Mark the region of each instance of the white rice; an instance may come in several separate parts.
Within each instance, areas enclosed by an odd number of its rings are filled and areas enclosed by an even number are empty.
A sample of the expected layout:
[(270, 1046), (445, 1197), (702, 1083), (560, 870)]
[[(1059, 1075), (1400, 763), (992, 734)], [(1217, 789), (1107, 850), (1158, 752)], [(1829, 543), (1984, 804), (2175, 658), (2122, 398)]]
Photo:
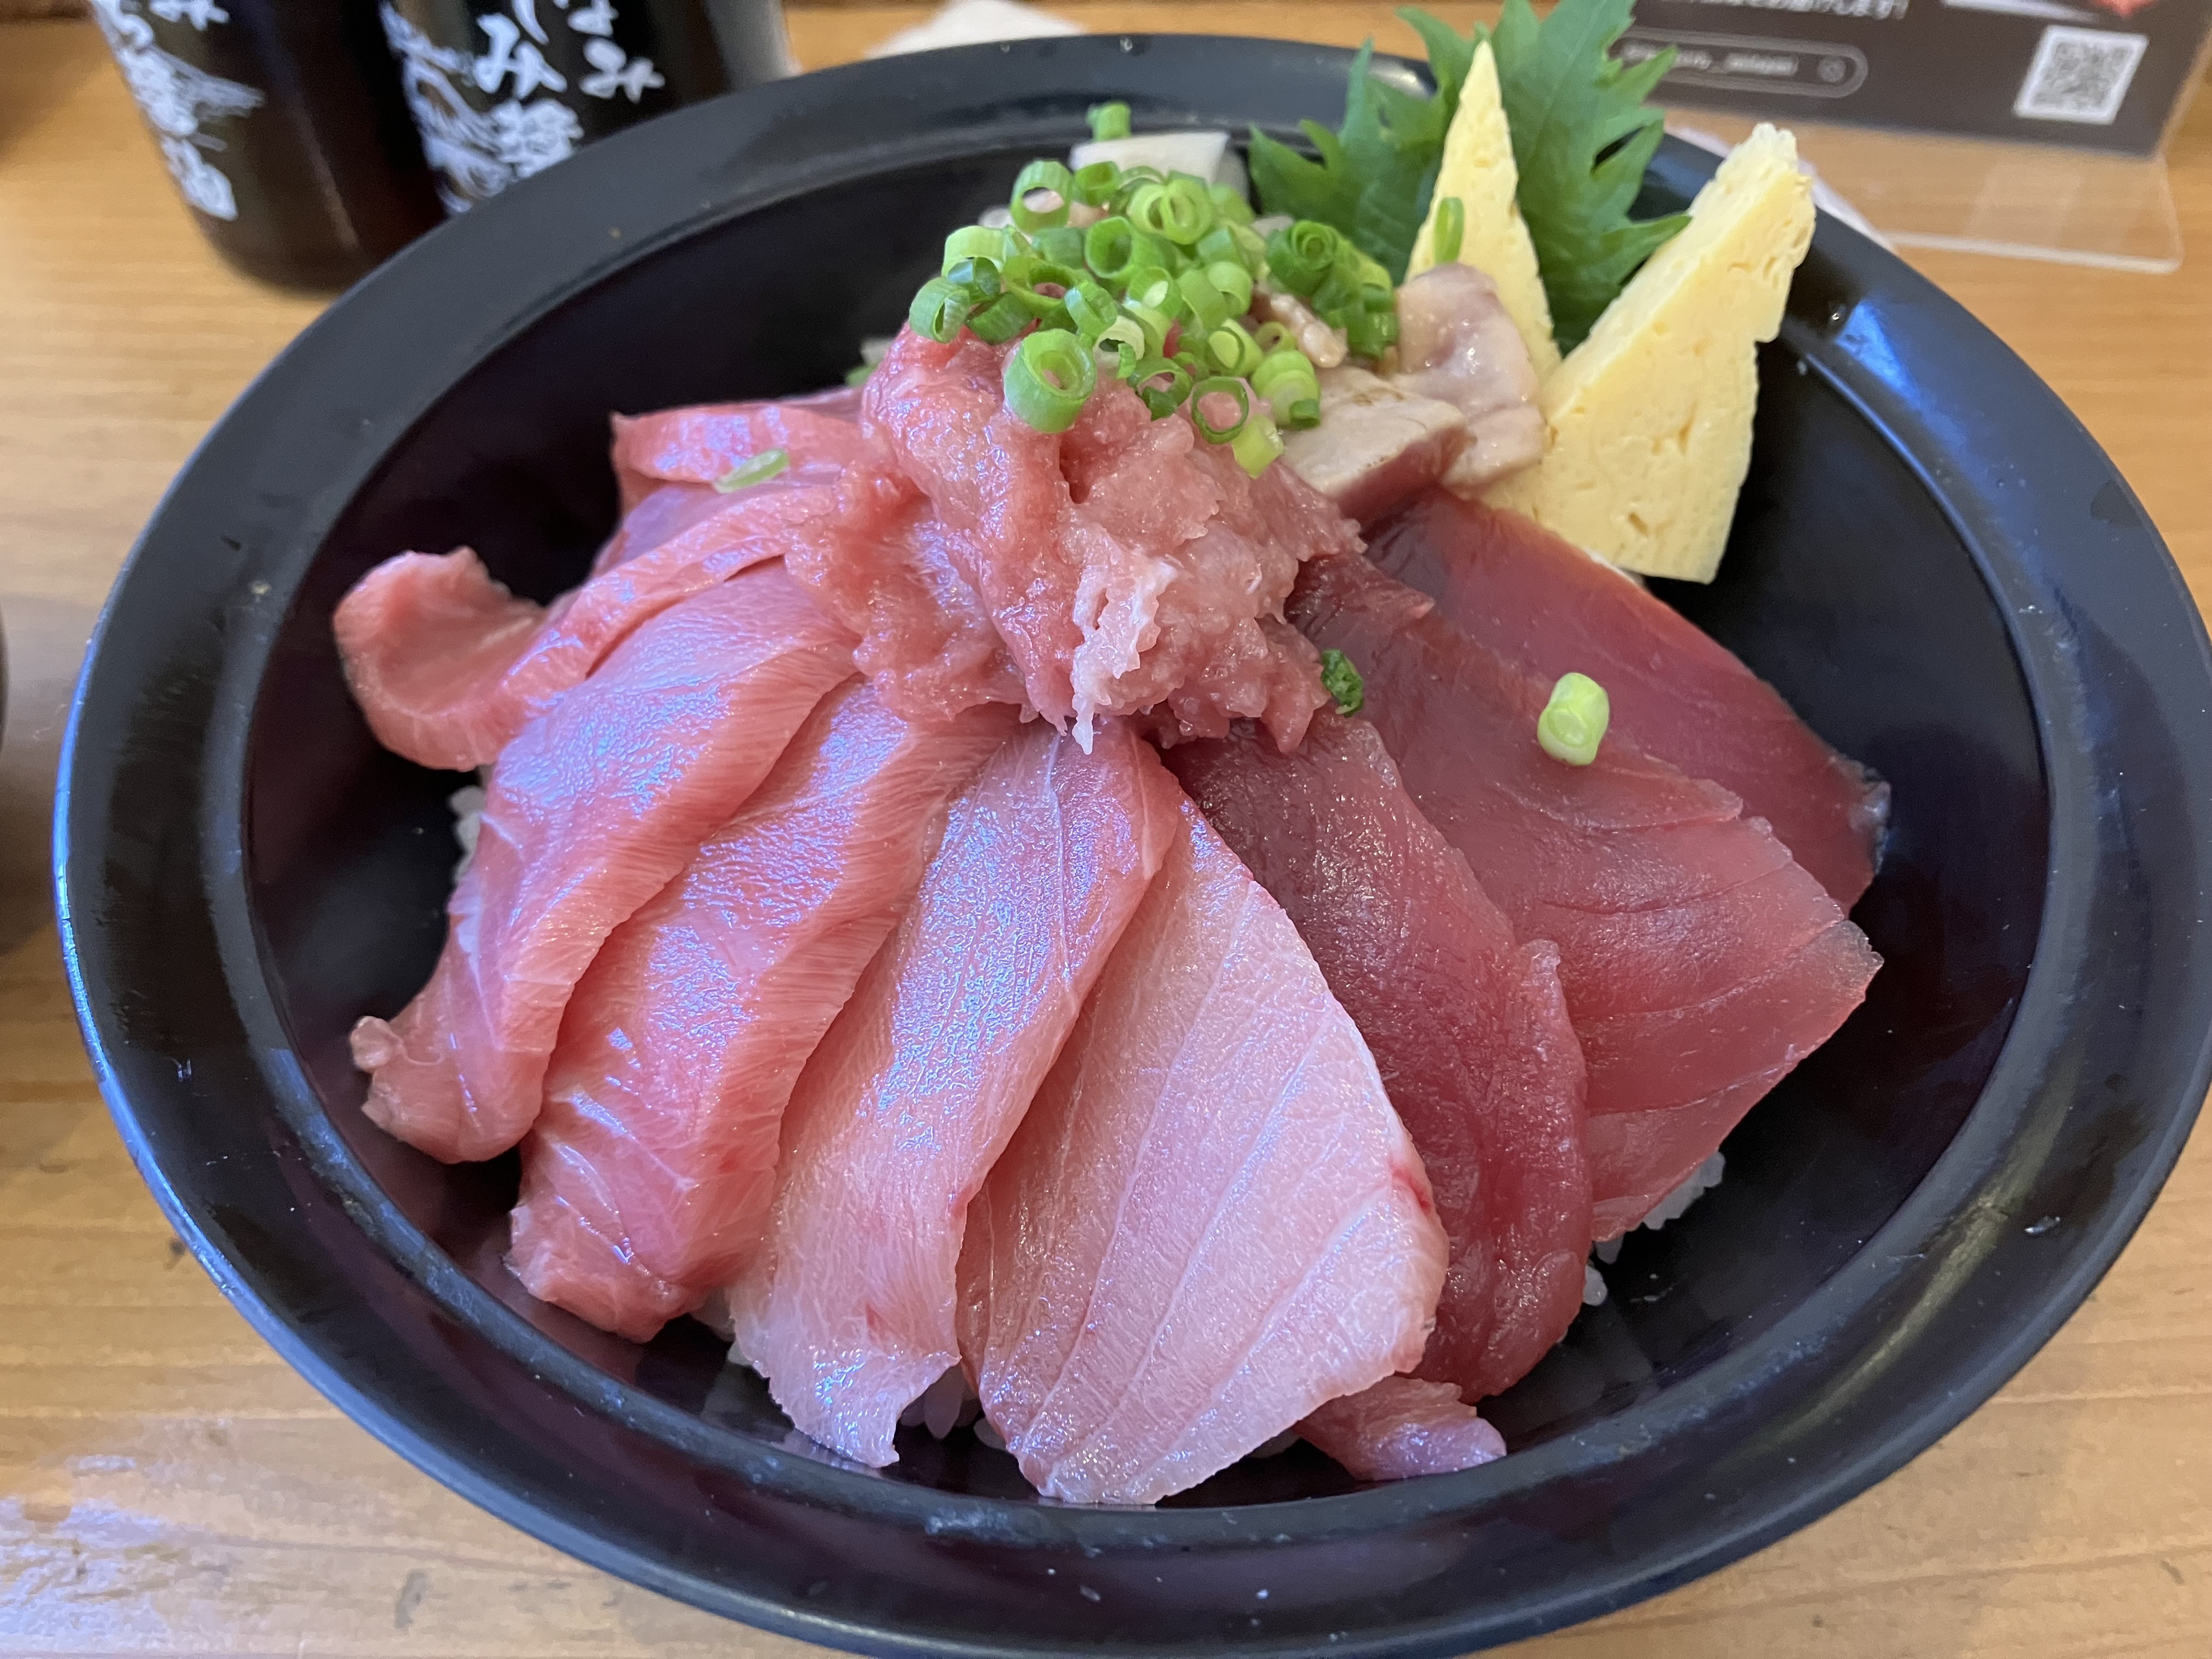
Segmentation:
[(448, 797), (448, 807), (454, 814), (453, 836), (461, 851), (452, 874), (457, 883), (472, 861), (480, 830), (482, 816), (487, 802), (490, 768), (479, 769), (477, 781), (458, 789)]
[[(1704, 1193), (1719, 1185), (1725, 1171), (1725, 1155), (1717, 1151), (1648, 1212), (1639, 1225), (1656, 1231), (1673, 1221), (1680, 1218)], [(1621, 1252), (1622, 1238), (1615, 1238), (1594, 1246), (1594, 1261), (1586, 1264), (1583, 1301), (1585, 1306), (1602, 1306), (1609, 1293), (1600, 1267), (1614, 1264)]]

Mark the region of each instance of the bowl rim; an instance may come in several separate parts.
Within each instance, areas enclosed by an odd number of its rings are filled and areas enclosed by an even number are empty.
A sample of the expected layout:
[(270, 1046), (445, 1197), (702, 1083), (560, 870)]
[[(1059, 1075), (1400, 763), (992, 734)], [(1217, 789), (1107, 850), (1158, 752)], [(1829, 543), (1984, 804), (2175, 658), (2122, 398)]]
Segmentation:
[[(2191, 872), (2130, 869), (2125, 821), (2134, 810), (2184, 811), (2199, 866), (2211, 866), (2212, 646), (2178, 571), (2118, 472), (2054, 394), (1989, 332), (1894, 257), (1824, 216), (1815, 246), (1856, 282), (1853, 302), (1823, 320), (1792, 313), (1784, 342), (1893, 446), (1948, 516), (2002, 609), (2036, 714), (2051, 796), (2051, 862), (2034, 966), (1981, 1098), (1919, 1188), (1840, 1270), (1761, 1337), (1649, 1401), (1480, 1470), (1334, 1496), (1230, 1510), (1087, 1510), (966, 1497), (854, 1474), (721, 1431), (588, 1365), (497, 1301), (394, 1209), (321, 1111), (267, 988), (244, 855), (246, 752), (261, 676), (307, 559), (386, 453), (460, 376), (584, 289), (690, 236), (801, 193), (897, 167), (1066, 139), (1083, 106), (1174, 59), (1188, 79), (1322, 73), (1340, 90), (1351, 52), (1289, 43), (1202, 37), (1090, 36), (933, 53), (935, 86), (918, 87), (915, 59), (857, 64), (713, 100), (601, 143), (423, 240), (331, 307), (251, 386), (179, 473), (133, 551), (94, 635), (65, 736), (56, 821), (57, 906), (71, 990), (104, 1095), (143, 1177), (220, 1286), (285, 1358), (357, 1421), (447, 1486), (558, 1547), (676, 1597), (811, 1641), (878, 1651), (994, 1654), (1028, 1651), (981, 1635), (963, 1644), (815, 1614), (636, 1553), (518, 1492), (470, 1455), (464, 1434), (426, 1432), (330, 1351), (313, 1308), (236, 1247), (161, 1130), (165, 1115), (204, 1108), (189, 1078), (149, 1075), (125, 999), (150, 993), (111, 977), (117, 905), (131, 896), (112, 866), (123, 776), (113, 735), (129, 730), (154, 659), (128, 647), (181, 584), (228, 624), (212, 667), (206, 739), (186, 763), (194, 786), (131, 832), (189, 834), (215, 932), (222, 994), (253, 1047), (264, 1097), (349, 1219), (465, 1329), (606, 1418), (811, 1505), (1010, 1543), (1121, 1548), (1260, 1543), (1295, 1510), (1301, 1531), (1351, 1535), (1454, 1514), (1615, 1462), (1723, 1408), (1756, 1381), (1824, 1353), (1879, 1301), (1907, 1298), (1934, 1313), (1984, 1286), (2033, 1171), (2012, 1154), (2054, 1133), (2075, 1097), (2051, 1081), (2087, 1030), (2160, 1048), (2160, 1132), (2024, 1319), (1965, 1366), (1947, 1364), (1937, 1398), (1818, 1471), (1777, 1483), (1774, 1502), (1634, 1554), (1547, 1598), (1325, 1644), (1206, 1639), (1209, 1651), (1446, 1653), (1595, 1616), (1713, 1569), (1832, 1509), (1930, 1444), (2012, 1376), (2086, 1297), (2136, 1227), (2185, 1140), (2212, 1070), (2211, 924), (2199, 916), (2163, 946), (2195, 1032), (2081, 1004), (2098, 893), (2062, 876), (2069, 868), (2179, 895)], [(269, 475), (275, 460), (253, 453), (276, 428), (332, 405), (328, 388), (400, 318), (429, 336), (407, 401), (361, 415), (350, 450), (220, 556), (208, 554), (213, 480)], [(2070, 465), (2034, 477), (1963, 477), (1954, 465), (1963, 416), (1917, 395), (1931, 334), (2004, 392), (1972, 416), (1982, 432), (2063, 437)], [(2114, 761), (2091, 690), (2105, 653), (2162, 666), (2148, 678), (2157, 726), (2185, 783), (2171, 795)], [(825, 106), (898, 100), (905, 128), (836, 145)], [(1715, 158), (1670, 140), (1654, 170), (1678, 191), (1710, 175)], [(2085, 483), (2100, 542), (2037, 537), (2040, 523), (2079, 521)], [(973, 88), (1012, 74), (1025, 95), (979, 105)], [(1237, 100), (1227, 91), (1182, 112), (1195, 124)], [(2094, 606), (2066, 579), (2103, 585)]]

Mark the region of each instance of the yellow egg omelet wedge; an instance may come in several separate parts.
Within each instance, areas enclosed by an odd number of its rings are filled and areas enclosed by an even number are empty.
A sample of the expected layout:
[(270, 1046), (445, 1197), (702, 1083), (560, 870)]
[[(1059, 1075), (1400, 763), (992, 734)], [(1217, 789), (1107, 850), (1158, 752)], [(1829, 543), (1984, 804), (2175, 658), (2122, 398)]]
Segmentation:
[(1560, 360), (1535, 252), (1516, 201), (1518, 177), (1492, 46), (1486, 39), (1480, 42), (1444, 143), (1427, 220), (1417, 236), (1408, 265), (1408, 279), (1432, 265), (1434, 236), (1441, 204), (1453, 197), (1462, 203), (1464, 228), (1459, 260), (1490, 276), (1526, 345), (1540, 382), (1558, 366)]
[(1541, 388), (1548, 447), (1538, 466), (1499, 483), (1485, 500), (1526, 514), (1570, 541), (1621, 567), (1645, 574), (1710, 581), (1723, 553), (1739, 490), (1747, 469), (1757, 392), (1756, 345), (1776, 337), (1793, 273), (1808, 250), (1814, 220), (1810, 178), (1799, 169), (1794, 137), (1763, 123), (1729, 155), (1692, 204), (1689, 225), (1654, 254)]

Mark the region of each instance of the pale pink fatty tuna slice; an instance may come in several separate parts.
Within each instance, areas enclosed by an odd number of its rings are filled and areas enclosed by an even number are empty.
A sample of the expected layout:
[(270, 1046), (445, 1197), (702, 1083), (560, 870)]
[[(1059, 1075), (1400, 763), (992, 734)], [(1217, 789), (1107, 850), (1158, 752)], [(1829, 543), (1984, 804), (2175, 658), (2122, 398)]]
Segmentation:
[(977, 709), (942, 727), (918, 728), (891, 714), (860, 679), (825, 697), (738, 815), (708, 838), (684, 872), (609, 937), (571, 998), (547, 1076), (544, 1109), (525, 1146), (509, 1263), (531, 1291), (611, 1331), (641, 1341), (732, 1276), (759, 1242), (774, 1186), (780, 1127), (794, 1080), (920, 882), (945, 820), (945, 807), (1016, 725), (1011, 709)]
[(1381, 1481), (1459, 1471), (1497, 1460), (1506, 1449), (1502, 1436), (1448, 1384), (1394, 1376), (1361, 1392), (1328, 1402), (1299, 1425), (1302, 1436), (1361, 1480)]
[(1101, 729), (1090, 755), (1048, 727), (1034, 724), (998, 753), (959, 802), (916, 898), (804, 1072), (787, 1112), (769, 1237), (731, 1291), (738, 1352), (768, 1378), (775, 1398), (802, 1431), (846, 1455), (878, 1468), (896, 1460), (893, 1437), (902, 1411), (959, 1359), (955, 1320), (956, 1273), (969, 1204), (1012, 1134), (1181, 826), (1176, 787), (1149, 747), (1118, 722)]
[(379, 743), (405, 757), (439, 769), (468, 770), (495, 755), (514, 732), (506, 709), (483, 702), (483, 688), (496, 685), (531, 646), (544, 623), (545, 608), (514, 595), (493, 579), (473, 550), (463, 547), (444, 555), (402, 553), (374, 567), (340, 600), (332, 627), (349, 688)]
[(1364, 1044), (1284, 914), (1186, 799), (1181, 830), (1030, 1110), (971, 1208), (960, 1266), (960, 1348), (986, 1413), (1038, 1491), (1072, 1502), (1142, 1504), (1197, 1484), (1332, 1400), (1417, 1364), (1432, 1322), (1447, 1254), (1425, 1175)]
[(1343, 650), (1365, 678), (1365, 707), (1425, 815), (1461, 853), (1522, 938), (1551, 939), (1560, 948), (1560, 980), (1589, 1071), (1588, 1131), (1596, 1238), (1612, 1237), (1632, 1226), (1704, 1160), (1752, 1105), (1835, 1030), (1861, 1000), (1880, 960), (1830, 897), (1760, 820), (1743, 818), (1737, 797), (1608, 737), (1593, 765), (1573, 768), (1543, 753), (1534, 727), (1550, 689), (1443, 621), (1427, 599), (1356, 557), (1308, 567), (1292, 613), (1318, 645)]
[(1887, 811), (1888, 787), (1813, 732), (1775, 690), (1729, 651), (1645, 588), (1522, 516), (1432, 491), (1377, 530), (1369, 555), (1378, 567), (1435, 599), (1443, 618), (1540, 679), (1581, 671), (1607, 687), (1612, 705), (1612, 731), (1643, 750), (1738, 794), (1747, 815), (1765, 818), (1794, 857), (1848, 910), (1870, 883)]
[(516, 1144), (538, 1115), (546, 1064), (572, 990), (608, 934), (684, 867), (706, 836), (743, 806), (814, 705), (852, 670), (849, 636), (823, 616), (779, 565), (769, 564), (692, 598), (642, 626), (591, 679), (525, 729), (501, 756), (483, 815), (474, 857), (449, 902), (449, 933), (430, 981), (393, 1022), (365, 1018), (351, 1035), (355, 1063), (374, 1074), (366, 1108), (370, 1118), (399, 1138), (447, 1162), (485, 1159)]
[(1455, 1385), (1472, 1401), (1501, 1392), (1526, 1374), (1563, 1335), (1580, 1311), (1593, 1216), (1584, 1140), (1585, 1069), (1558, 980), (1559, 950), (1545, 940), (1518, 945), (1506, 919), (1410, 796), (1372, 726), (1323, 710), (1296, 754), (1282, 756), (1250, 728), (1170, 750), (1166, 761), (1232, 849), (1285, 910), (1368, 1045), (1428, 1174), (1451, 1258), (1420, 1376)]
[(789, 463), (779, 479), (802, 485), (834, 485), (843, 471), (864, 456), (867, 447), (857, 425), (858, 396), (848, 389), (788, 400), (684, 406), (635, 416), (614, 416), (612, 452), (623, 512), (626, 516), (662, 484), (712, 486), (744, 462), (774, 449), (784, 450)]
[[(1290, 746), (1322, 698), (1311, 655), (1288, 629), (1271, 628), (1303, 558), (1352, 546), (1352, 530), (1329, 505), (1284, 468), (1249, 479), (1225, 447), (1202, 444), (1182, 415), (1153, 422), (1134, 393), (1117, 385), (1102, 388), (1066, 434), (1041, 434), (1006, 409), (1001, 382), (1006, 351), (967, 337), (940, 345), (908, 331), (901, 335), (864, 390), (864, 430), (887, 447), (886, 468), (917, 488), (934, 509), (940, 569), (908, 570), (899, 547), (884, 547), (885, 570), (866, 583), (852, 569), (823, 600), (885, 660), (917, 661), (897, 632), (855, 604), (854, 595), (882, 590), (906, 593), (921, 637), (969, 632), (978, 615), (997, 633), (1024, 702), (1085, 740), (1095, 719), (1158, 707), (1177, 730), (1218, 733), (1237, 715), (1256, 716)], [(948, 700), (1003, 696), (997, 686), (943, 687)], [(969, 614), (930, 623), (930, 605)]]

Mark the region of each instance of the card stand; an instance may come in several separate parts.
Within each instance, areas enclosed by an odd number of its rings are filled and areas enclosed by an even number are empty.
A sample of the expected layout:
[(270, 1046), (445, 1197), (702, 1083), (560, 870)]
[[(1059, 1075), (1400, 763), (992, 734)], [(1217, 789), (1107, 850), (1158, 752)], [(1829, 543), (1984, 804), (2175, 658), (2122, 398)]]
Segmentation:
[[(2164, 275), (2178, 269), (2184, 255), (2180, 231), (2163, 158), (1792, 120), (1802, 156), (1819, 174), (1819, 204), (1893, 246), (1961, 251)], [(1751, 131), (1751, 118), (1703, 109), (1669, 111), (1668, 131), (1721, 151)]]

